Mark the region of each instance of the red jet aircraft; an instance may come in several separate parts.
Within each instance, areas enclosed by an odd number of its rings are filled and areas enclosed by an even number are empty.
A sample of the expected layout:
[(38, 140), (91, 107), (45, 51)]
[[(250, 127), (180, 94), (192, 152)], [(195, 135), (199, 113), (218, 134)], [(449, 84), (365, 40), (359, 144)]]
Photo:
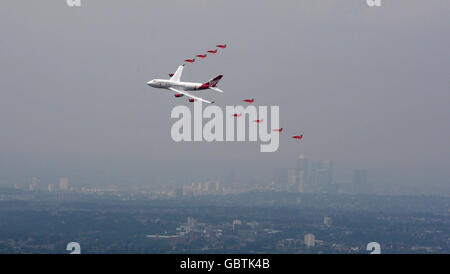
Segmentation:
[(272, 130), (275, 132), (279, 132), (280, 134), (283, 130), (283, 128), (279, 128), (281, 129), (276, 129)]
[(195, 56), (202, 58), (203, 59), (207, 57), (207, 54), (200, 54)]
[(195, 58), (193, 59), (188, 59), (184, 60), (185, 62), (194, 63), (195, 62)]
[(213, 54), (217, 53), (217, 49), (215, 50), (209, 50), (206, 52)]
[(227, 45), (225, 44), (219, 44), (215, 46), (221, 48), (223, 49), (227, 47)]
[(235, 117), (240, 117), (243, 115), (241, 114), (236, 113), (232, 115)]
[(258, 123), (258, 124), (264, 121), (262, 120), (255, 120), (254, 122)]
[(253, 97), (252, 99), (245, 99), (242, 101), (249, 103), (253, 103), (254, 101)]
[(299, 135), (293, 136), (291, 137), (294, 138), (298, 140), (301, 140), (303, 138), (303, 134)]

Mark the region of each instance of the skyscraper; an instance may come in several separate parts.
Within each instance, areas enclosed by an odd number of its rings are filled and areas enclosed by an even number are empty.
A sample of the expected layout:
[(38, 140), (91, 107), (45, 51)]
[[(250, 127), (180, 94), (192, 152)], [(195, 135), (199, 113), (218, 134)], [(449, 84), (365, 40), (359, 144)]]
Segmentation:
[(296, 161), (296, 167), (297, 187), (297, 191), (300, 193), (304, 193), (306, 188), (306, 183), (308, 176), (308, 162), (306, 158), (305, 158), (303, 154), (301, 154)]
[(296, 169), (288, 169), (288, 179), (287, 190), (290, 191), (294, 191), (297, 184), (297, 174)]
[(334, 163), (331, 161), (324, 161), (320, 160), (313, 163), (311, 170), (311, 175), (309, 179), (309, 182), (312, 192), (316, 192), (325, 193), (331, 192), (333, 189), (333, 184), (332, 186), (334, 171)]

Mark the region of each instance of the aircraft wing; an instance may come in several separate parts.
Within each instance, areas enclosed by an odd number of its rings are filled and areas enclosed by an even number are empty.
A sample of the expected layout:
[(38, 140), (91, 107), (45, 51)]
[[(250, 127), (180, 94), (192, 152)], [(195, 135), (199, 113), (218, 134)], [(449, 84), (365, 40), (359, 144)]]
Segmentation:
[(204, 102), (210, 104), (215, 103), (201, 98), (199, 97), (194, 96), (185, 91), (180, 90), (170, 87), (169, 89), (177, 93), (182, 94), (188, 97)]
[(179, 82), (181, 77), (184, 65), (180, 65), (174, 74), (170, 79), (170, 81), (174, 81)]

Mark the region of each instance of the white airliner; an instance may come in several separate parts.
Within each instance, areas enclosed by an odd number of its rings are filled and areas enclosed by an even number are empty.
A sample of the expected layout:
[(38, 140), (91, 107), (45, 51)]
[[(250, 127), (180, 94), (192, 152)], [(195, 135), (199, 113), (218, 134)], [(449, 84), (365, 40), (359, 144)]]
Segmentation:
[(186, 96), (191, 98), (190, 101), (198, 100), (203, 102), (212, 104), (213, 102), (209, 101), (193, 95), (187, 92), (188, 91), (206, 90), (210, 89), (219, 92), (223, 93), (223, 91), (216, 87), (219, 81), (223, 76), (222, 74), (218, 76), (205, 83), (180, 82), (180, 80), (184, 65), (180, 65), (174, 74), (169, 80), (163, 79), (154, 79), (146, 83), (151, 87), (167, 89), (175, 92), (175, 97), (179, 97)]

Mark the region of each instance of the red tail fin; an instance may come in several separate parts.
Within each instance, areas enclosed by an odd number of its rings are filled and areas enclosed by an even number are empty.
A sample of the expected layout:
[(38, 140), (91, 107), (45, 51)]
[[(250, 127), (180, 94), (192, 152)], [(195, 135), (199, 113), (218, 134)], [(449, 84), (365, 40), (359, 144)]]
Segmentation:
[(208, 82), (209, 83), (209, 87), (216, 87), (216, 86), (221, 79), (222, 79), (223, 75), (220, 75), (216, 77)]
[(207, 82), (202, 84), (199, 88), (200, 89), (206, 89), (212, 87), (216, 87), (216, 86), (220, 80), (221, 78), (222, 80), (223, 75), (220, 75), (216, 77)]

